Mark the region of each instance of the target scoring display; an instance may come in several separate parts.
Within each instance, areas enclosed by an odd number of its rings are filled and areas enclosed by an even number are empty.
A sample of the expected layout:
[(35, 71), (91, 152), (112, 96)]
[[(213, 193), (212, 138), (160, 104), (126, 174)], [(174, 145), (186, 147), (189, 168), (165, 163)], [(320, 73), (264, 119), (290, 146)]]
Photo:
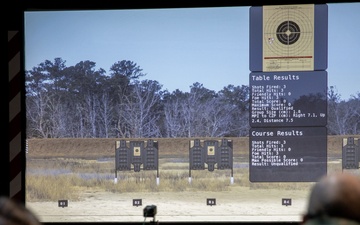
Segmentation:
[(310, 4), (303, 5), (263, 6), (263, 71), (305, 71), (314, 70), (314, 5)]

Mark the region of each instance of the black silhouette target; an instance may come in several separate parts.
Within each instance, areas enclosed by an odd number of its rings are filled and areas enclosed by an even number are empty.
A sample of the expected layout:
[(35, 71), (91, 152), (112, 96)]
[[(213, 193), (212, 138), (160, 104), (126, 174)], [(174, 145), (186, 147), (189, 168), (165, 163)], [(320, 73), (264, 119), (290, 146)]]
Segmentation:
[(314, 11), (294, 8), (288, 7), (290, 8), (278, 8), (269, 10), (267, 19), (264, 20), (263, 29), (264, 46), (266, 45), (267, 52), (264, 52), (264, 56), (275, 57), (279, 56), (284, 57), (313, 56), (313, 52), (309, 51), (313, 49), (314, 41), (314, 23), (310, 13), (314, 14)]

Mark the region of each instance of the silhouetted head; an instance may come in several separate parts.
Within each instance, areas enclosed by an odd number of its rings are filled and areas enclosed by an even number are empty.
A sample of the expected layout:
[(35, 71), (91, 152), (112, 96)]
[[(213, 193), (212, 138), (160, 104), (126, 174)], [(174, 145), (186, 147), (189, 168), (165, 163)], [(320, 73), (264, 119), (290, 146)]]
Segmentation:
[(313, 218), (324, 216), (347, 219), (356, 221), (360, 223), (360, 178), (354, 175), (346, 173), (339, 173), (335, 174), (332, 174), (324, 177), (318, 182), (314, 185), (311, 191), (309, 200), (308, 204), (307, 213), (304, 217), (304, 221), (308, 219)]
[(6, 197), (0, 197), (0, 225), (41, 225), (41, 224), (34, 214), (22, 204), (10, 199)]

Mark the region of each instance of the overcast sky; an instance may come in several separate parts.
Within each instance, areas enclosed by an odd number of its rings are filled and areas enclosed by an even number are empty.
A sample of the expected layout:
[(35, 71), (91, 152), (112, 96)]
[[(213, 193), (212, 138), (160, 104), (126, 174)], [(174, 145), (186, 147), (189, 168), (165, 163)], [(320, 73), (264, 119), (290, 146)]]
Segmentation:
[[(249, 7), (223, 7), (217, 8), (158, 9), (148, 10), (117, 10), (95, 11), (29, 11), (25, 13), (25, 69), (29, 70), (46, 60), (54, 60), (57, 56), (66, 61), (66, 66), (73, 66), (81, 61), (89, 60), (95, 62), (98, 68), (104, 68), (109, 75), (110, 66), (119, 61), (130, 60), (137, 64), (146, 75), (145, 79), (157, 80), (163, 87), (171, 92), (177, 89), (184, 91), (189, 91), (189, 87), (195, 82), (200, 82), (206, 88), (218, 91), (229, 84), (238, 85), (249, 85)], [(332, 3), (327, 5), (329, 10), (328, 65), (328, 86), (335, 86), (344, 100), (360, 92), (360, 73), (358, 69), (360, 62), (359, 54), (360, 50), (360, 3)]]

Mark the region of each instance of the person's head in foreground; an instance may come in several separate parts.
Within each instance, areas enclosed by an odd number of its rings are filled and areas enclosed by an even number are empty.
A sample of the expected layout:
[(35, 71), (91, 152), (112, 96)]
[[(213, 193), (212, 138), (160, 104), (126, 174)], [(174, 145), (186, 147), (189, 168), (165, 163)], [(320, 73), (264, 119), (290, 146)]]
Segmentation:
[(0, 197), (0, 225), (41, 225), (41, 224), (34, 214), (22, 204), (15, 201), (7, 197)]
[(338, 173), (325, 176), (318, 182), (314, 185), (311, 191), (308, 203), (307, 211), (302, 221), (308, 225), (313, 224), (360, 224), (360, 176), (357, 176), (346, 173)]

